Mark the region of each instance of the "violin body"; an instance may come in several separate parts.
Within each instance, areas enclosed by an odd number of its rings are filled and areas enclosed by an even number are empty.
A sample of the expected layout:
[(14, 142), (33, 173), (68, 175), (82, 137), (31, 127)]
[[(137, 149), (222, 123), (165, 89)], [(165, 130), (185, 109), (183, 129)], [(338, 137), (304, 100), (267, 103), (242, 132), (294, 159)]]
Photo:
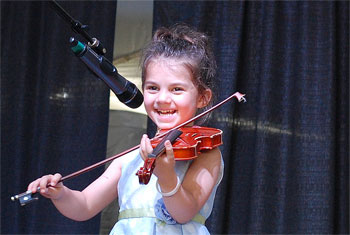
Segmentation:
[[(222, 131), (218, 129), (213, 128), (196, 126), (190, 127), (182, 127), (176, 130), (171, 131), (168, 135), (163, 138), (156, 138), (151, 140), (151, 144), (154, 149), (153, 151), (144, 162), (144, 166), (139, 169), (136, 174), (139, 178), (139, 184), (148, 184), (154, 169), (156, 163), (156, 159), (160, 154), (164, 153), (165, 149), (164, 144), (165, 140), (169, 139), (172, 143), (174, 155), (175, 160), (190, 160), (198, 157), (201, 152), (206, 150), (210, 150), (219, 146), (222, 145)], [(177, 133), (173, 133), (176, 131)]]
[[(196, 158), (204, 150), (209, 150), (217, 147), (223, 144), (222, 139), (222, 130), (213, 128), (196, 126), (190, 127), (183, 127), (178, 129), (183, 132), (176, 140), (172, 145), (173, 146), (174, 156), (175, 160), (190, 160)], [(159, 144), (160, 140), (152, 140), (151, 142), (153, 149)]]

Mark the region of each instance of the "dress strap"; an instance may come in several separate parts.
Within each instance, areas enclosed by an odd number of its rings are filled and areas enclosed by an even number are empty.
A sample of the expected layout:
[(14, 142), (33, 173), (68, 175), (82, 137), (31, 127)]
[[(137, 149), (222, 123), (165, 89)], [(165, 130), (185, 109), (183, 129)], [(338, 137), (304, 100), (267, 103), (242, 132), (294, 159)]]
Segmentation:
[[(157, 218), (155, 215), (154, 208), (137, 208), (133, 209), (127, 209), (119, 212), (118, 220), (131, 218), (135, 218), (148, 217)], [(198, 213), (192, 220), (193, 221), (204, 225), (206, 220), (202, 215)]]

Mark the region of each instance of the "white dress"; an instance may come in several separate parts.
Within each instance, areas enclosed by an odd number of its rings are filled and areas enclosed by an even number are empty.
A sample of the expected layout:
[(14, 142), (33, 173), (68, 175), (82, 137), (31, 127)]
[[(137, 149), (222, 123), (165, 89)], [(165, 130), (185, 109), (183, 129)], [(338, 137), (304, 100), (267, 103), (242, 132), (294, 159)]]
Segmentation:
[[(123, 164), (122, 169), (122, 174), (118, 186), (118, 197), (120, 209), (119, 212), (119, 220), (114, 226), (110, 233), (114, 235), (133, 234), (162, 234), (166, 235), (177, 234), (210, 234), (204, 224), (204, 223), (211, 213), (214, 201), (216, 190), (223, 176), (223, 160), (222, 163), (221, 172), (218, 181), (209, 198), (200, 211), (193, 220), (185, 224), (178, 224), (168, 215), (162, 202), (162, 197), (156, 189), (156, 183), (157, 177), (153, 174), (148, 185), (140, 185), (138, 178), (135, 174), (142, 167), (144, 162), (139, 154), (138, 149), (122, 157)], [(182, 182), (188, 168), (192, 161), (176, 161), (175, 170)]]

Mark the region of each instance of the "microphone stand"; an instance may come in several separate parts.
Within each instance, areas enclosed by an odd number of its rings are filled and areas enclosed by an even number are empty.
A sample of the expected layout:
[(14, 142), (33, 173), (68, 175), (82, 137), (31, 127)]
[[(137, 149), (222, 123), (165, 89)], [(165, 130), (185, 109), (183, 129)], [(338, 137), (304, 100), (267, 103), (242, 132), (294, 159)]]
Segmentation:
[(131, 108), (137, 108), (143, 103), (143, 95), (135, 85), (127, 80), (119, 74), (117, 70), (110, 61), (107, 60), (104, 56), (106, 50), (99, 40), (90, 36), (86, 31), (89, 27), (81, 23), (70, 16), (55, 0), (50, 0), (50, 5), (57, 13), (60, 16), (72, 27), (73, 31), (81, 35), (88, 40), (88, 44), (82, 43), (71, 37), (70, 41), (72, 46), (72, 49), (76, 56), (82, 60), (91, 72), (92, 72), (106, 84), (115, 94), (120, 101)]
[[(92, 72), (94, 73), (106, 83), (122, 102), (132, 108), (138, 107), (143, 101), (142, 93), (137, 89), (135, 85), (129, 82), (124, 78), (118, 74), (117, 70), (112, 63), (105, 59), (103, 55), (106, 53), (106, 49), (102, 45), (96, 38), (92, 38), (86, 31), (88, 26), (82, 24), (78, 21), (74, 19), (54, 0), (49, 3), (57, 13), (59, 15), (72, 26), (73, 31), (79, 33), (89, 41), (89, 46), (90, 50), (72, 37), (69, 42), (73, 43), (73, 50), (77, 56), (79, 56)], [(125, 151), (123, 153), (94, 164), (81, 170), (61, 178), (60, 182), (67, 180), (103, 165), (108, 162), (129, 152), (139, 147), (140, 146), (135, 146), (135, 147)], [(27, 191), (11, 197), (12, 202), (18, 200), (22, 206), (39, 199), (37, 197), (32, 197), (32, 191)], [(134, 97), (129, 97), (130, 93), (134, 95)], [(128, 104), (129, 99), (134, 101)], [(118, 92), (118, 89), (122, 91), (122, 93)], [(114, 81), (115, 77), (119, 78)], [(92, 50), (97, 53), (92, 53)], [(88, 55), (84, 57), (85, 53)], [(208, 112), (212, 110), (207, 110)]]
[(97, 54), (102, 55), (106, 54), (107, 50), (97, 38), (94, 38), (89, 35), (86, 30), (88, 30), (88, 25), (85, 25), (76, 20), (69, 15), (55, 0), (53, 0), (49, 2), (50, 6), (54, 9), (59, 16), (69, 24), (70, 24), (73, 31), (83, 36), (88, 42), (89, 47), (91, 47)]

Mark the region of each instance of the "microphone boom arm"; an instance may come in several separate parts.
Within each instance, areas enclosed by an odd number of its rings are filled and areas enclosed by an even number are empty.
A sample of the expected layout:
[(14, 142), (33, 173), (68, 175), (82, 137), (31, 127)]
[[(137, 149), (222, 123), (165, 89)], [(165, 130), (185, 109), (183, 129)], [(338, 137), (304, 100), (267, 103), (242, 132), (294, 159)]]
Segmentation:
[(107, 50), (106, 49), (97, 38), (92, 37), (87, 33), (88, 25), (84, 25), (70, 16), (55, 0), (51, 0), (50, 3), (51, 7), (55, 10), (58, 15), (69, 24), (70, 24), (73, 31), (81, 35), (88, 41), (88, 45), (97, 53), (100, 55), (102, 55), (106, 54)]

